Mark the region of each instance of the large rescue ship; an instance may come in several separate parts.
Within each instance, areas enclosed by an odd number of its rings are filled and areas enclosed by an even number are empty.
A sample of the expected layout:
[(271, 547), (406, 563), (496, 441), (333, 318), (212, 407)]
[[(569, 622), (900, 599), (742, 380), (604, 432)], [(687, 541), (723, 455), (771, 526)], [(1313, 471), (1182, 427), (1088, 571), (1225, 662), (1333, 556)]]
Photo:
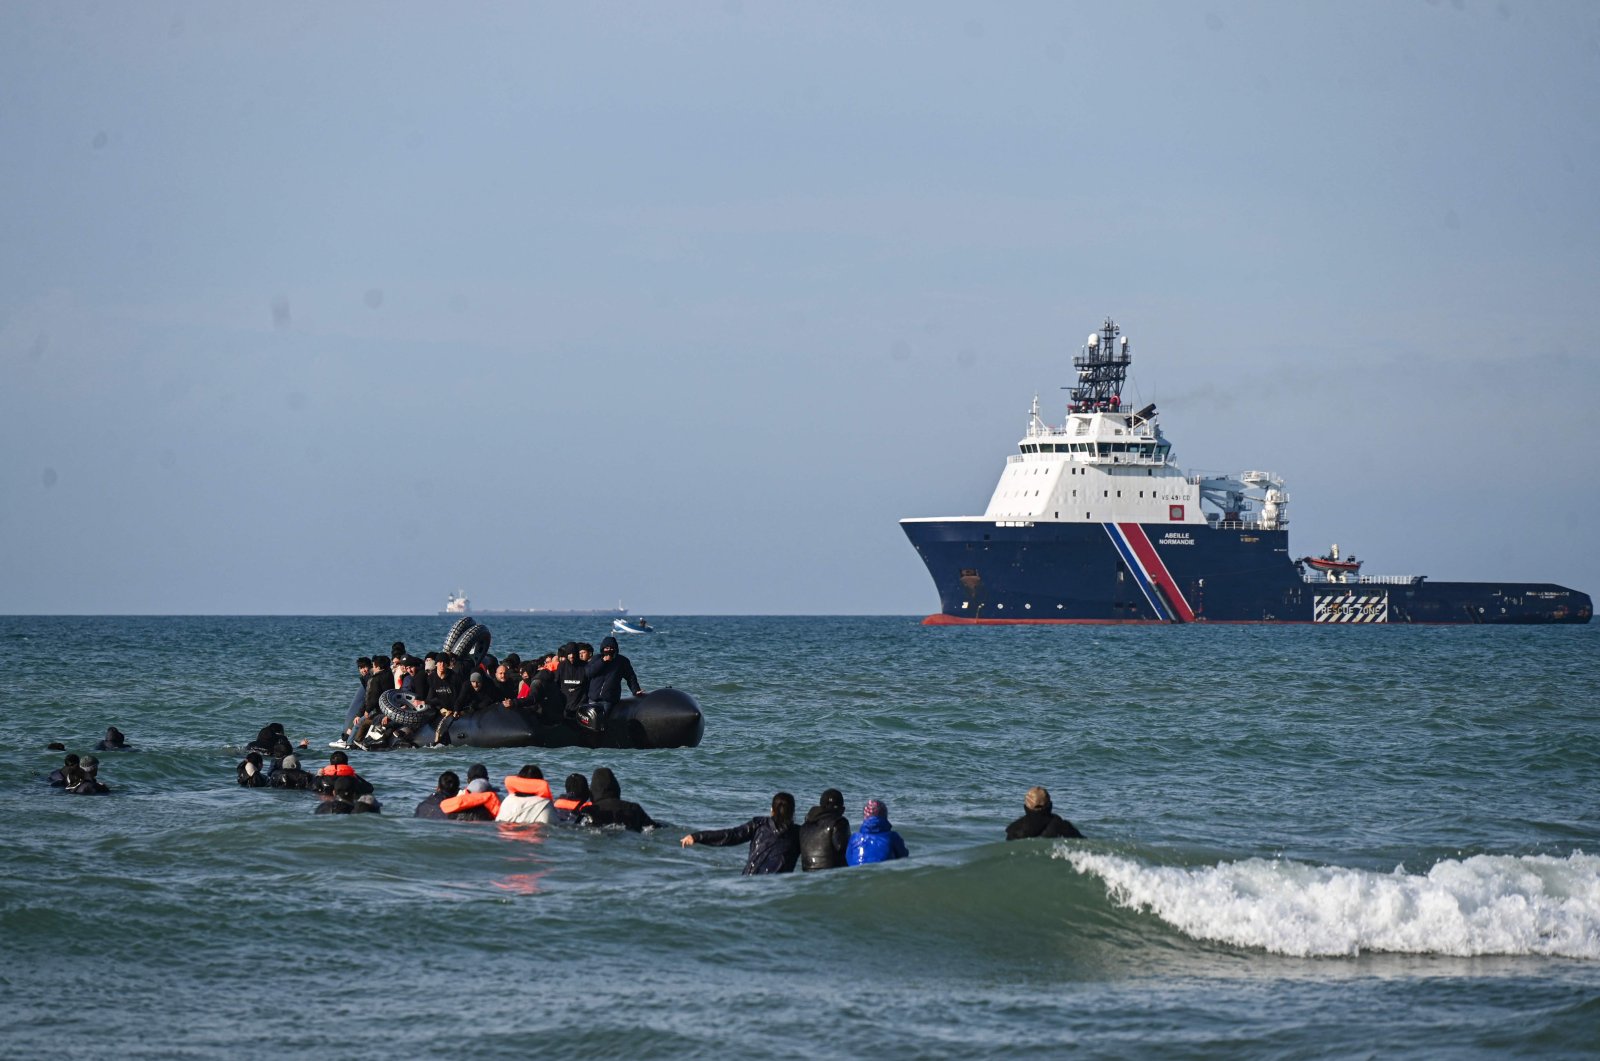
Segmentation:
[(1036, 396), (1019, 452), (1010, 455), (984, 515), (904, 519), (900, 523), (934, 578), (942, 607), (927, 624), (1253, 622), (1496, 624), (1589, 622), (1593, 608), (1588, 594), (1550, 583), (1435, 582), (1422, 575), (1362, 575), (1355, 557), (1339, 558), (1337, 545), (1325, 556), (1292, 558), (1287, 535), (1289, 497), (1279, 476), (1263, 470), (1216, 477), (1186, 474), (1175, 465), (1152, 403), (1135, 410), (1121, 397), (1132, 357), (1128, 339), (1109, 318), (1073, 360), (1078, 375), (1061, 427), (1044, 423)]

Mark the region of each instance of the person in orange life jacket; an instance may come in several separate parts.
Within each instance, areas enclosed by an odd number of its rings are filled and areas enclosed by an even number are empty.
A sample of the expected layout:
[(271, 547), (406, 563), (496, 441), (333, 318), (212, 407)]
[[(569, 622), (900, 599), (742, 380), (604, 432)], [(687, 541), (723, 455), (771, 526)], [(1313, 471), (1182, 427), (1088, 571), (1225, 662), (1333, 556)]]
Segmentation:
[(902, 838), (889, 824), (887, 804), (880, 800), (871, 798), (864, 806), (862, 827), (850, 837), (846, 852), (846, 861), (849, 866), (863, 865), (908, 857), (908, 851)]
[(315, 787), (319, 793), (331, 788), (338, 777), (352, 777), (353, 792), (358, 795), (372, 794), (373, 788), (369, 782), (359, 776), (354, 768), (350, 766), (345, 751), (335, 750), (329, 756), (329, 764), (319, 771)]
[(330, 814), (350, 814), (354, 812), (354, 789), (352, 776), (341, 776), (333, 779), (333, 783), (319, 792), (320, 800), (312, 813), (319, 815)]
[(106, 794), (110, 792), (109, 787), (97, 778), (98, 760), (93, 756), (85, 756), (80, 761), (77, 773), (69, 775), (64, 792), (83, 795)]
[(748, 841), (749, 851), (742, 873), (746, 875), (788, 873), (793, 871), (800, 853), (799, 832), (793, 821), (795, 805), (793, 796), (785, 791), (773, 795), (770, 816), (757, 816), (742, 825), (727, 829), (696, 831), (684, 836), (680, 842), (685, 847), (701, 844), (712, 846), (729, 846)]
[(1006, 827), (1006, 841), (1031, 838), (1083, 838), (1081, 834), (1072, 823), (1053, 813), (1050, 793), (1040, 785), (1027, 790), (1024, 801), (1024, 814)]
[(844, 815), (844, 797), (838, 789), (830, 788), (822, 792), (818, 806), (812, 807), (800, 829), (800, 864), (803, 871), (842, 867), (846, 865), (845, 854), (851, 832), (848, 820)]
[(238, 764), (236, 768), (237, 783), (243, 787), (269, 787), (269, 782), (263, 767), (263, 757), (259, 751), (250, 751), (242, 762)]
[(620, 825), (631, 831), (640, 831), (657, 825), (638, 803), (622, 800), (620, 784), (609, 767), (600, 767), (595, 770), (590, 782), (592, 802), (581, 818), (584, 823), (597, 826)]
[(531, 824), (549, 824), (554, 818), (553, 800), (549, 784), (544, 780), (541, 769), (536, 764), (526, 764), (515, 774), (504, 779), (507, 795), (501, 802), (495, 821), (506, 823)]
[(568, 775), (565, 781), (565, 791), (553, 801), (558, 821), (569, 823), (578, 822), (591, 804), (592, 798), (588, 781), (581, 773), (573, 773)]
[(635, 697), (642, 696), (643, 692), (630, 661), (618, 651), (618, 643), (614, 637), (608, 636), (602, 640), (599, 659), (591, 661), (585, 666), (584, 675), (588, 682), (587, 699), (580, 721), (596, 731), (603, 730), (607, 716), (621, 698), (621, 687), (625, 681)]
[(494, 821), (500, 808), (500, 799), (486, 778), (478, 778), (470, 781), (465, 790), (453, 796), (442, 799), (438, 807), (450, 820), (481, 821)]

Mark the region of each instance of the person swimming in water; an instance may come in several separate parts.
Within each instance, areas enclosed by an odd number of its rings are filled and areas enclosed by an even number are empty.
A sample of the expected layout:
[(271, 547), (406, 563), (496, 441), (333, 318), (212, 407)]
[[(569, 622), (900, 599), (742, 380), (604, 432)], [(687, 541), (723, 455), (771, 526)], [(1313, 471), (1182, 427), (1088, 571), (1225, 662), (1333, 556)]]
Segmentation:
[(551, 790), (539, 767), (534, 764), (526, 764), (516, 775), (508, 776), (504, 779), (507, 795), (501, 802), (496, 817), (497, 822), (520, 824), (545, 824), (553, 821), (554, 813)]
[(247, 755), (236, 767), (236, 776), (238, 785), (251, 788), (268, 787), (270, 783), (264, 771), (262, 752), (252, 750)]
[(746, 841), (749, 845), (747, 858), (742, 874), (747, 875), (788, 873), (793, 871), (800, 854), (799, 831), (794, 822), (795, 800), (788, 792), (778, 792), (772, 798), (770, 815), (754, 817), (742, 825), (726, 829), (695, 831), (683, 837), (679, 843), (685, 847), (701, 844), (712, 846), (732, 846)]
[(114, 726), (108, 726), (105, 737), (93, 747), (95, 751), (119, 751), (132, 750), (126, 743), (124, 734)]
[(1033, 838), (1083, 838), (1081, 834), (1072, 823), (1053, 813), (1051, 796), (1043, 786), (1035, 786), (1026, 792), (1024, 802), (1024, 814), (1006, 827), (1006, 841)]
[(109, 786), (99, 780), (97, 774), (99, 761), (93, 756), (85, 756), (79, 762), (79, 773), (68, 778), (69, 782), (64, 791), (73, 794), (85, 795), (106, 794), (110, 792)]
[(846, 863), (846, 851), (851, 833), (850, 824), (844, 813), (844, 797), (838, 789), (830, 788), (823, 791), (818, 804), (809, 811), (799, 832), (801, 870), (806, 871), (844, 867)]
[(862, 827), (851, 836), (846, 853), (847, 866), (856, 866), (900, 859), (908, 857), (908, 851), (901, 835), (890, 826), (886, 802), (878, 799), (871, 799), (864, 805)]
[(595, 770), (590, 782), (592, 802), (582, 816), (584, 823), (597, 826), (620, 825), (630, 831), (640, 831), (657, 825), (638, 803), (621, 799), (621, 785), (610, 768), (600, 767)]
[(80, 757), (75, 753), (68, 753), (64, 758), (63, 765), (50, 773), (47, 778), (47, 782), (51, 787), (64, 788), (77, 781), (68, 779), (81, 778)]

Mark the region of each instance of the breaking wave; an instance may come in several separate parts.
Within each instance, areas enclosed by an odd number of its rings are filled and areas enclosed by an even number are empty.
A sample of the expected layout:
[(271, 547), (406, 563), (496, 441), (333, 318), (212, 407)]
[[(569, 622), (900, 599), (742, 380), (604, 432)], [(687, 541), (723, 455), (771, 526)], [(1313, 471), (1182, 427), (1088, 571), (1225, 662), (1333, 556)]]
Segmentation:
[(1352, 956), (1368, 952), (1480, 956), (1529, 955), (1600, 960), (1600, 857), (1576, 852), (1566, 857), (1487, 855), (1440, 861), (1420, 875), (1399, 867), (1389, 873), (1257, 858), (1195, 867), (1153, 866), (1122, 856), (1060, 847), (1054, 853), (1081, 873), (1102, 879), (1112, 903), (1156, 916), (1192, 938), (1298, 957)]

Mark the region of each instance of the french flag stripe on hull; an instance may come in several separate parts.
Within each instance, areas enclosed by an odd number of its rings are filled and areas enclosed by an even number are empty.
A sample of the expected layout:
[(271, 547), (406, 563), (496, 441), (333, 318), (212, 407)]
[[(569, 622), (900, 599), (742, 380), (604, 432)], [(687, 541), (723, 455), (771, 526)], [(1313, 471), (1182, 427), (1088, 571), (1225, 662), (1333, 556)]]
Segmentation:
[(1160, 601), (1160, 595), (1156, 593), (1151, 585), (1146, 571), (1116, 524), (1106, 523), (1104, 526), (1113, 544), (1136, 581), (1155, 614), (1161, 621), (1170, 622), (1171, 618)]
[(1144, 569), (1146, 576), (1160, 587), (1182, 622), (1193, 622), (1196, 617), (1142, 526), (1137, 523), (1124, 523), (1116, 525)]

